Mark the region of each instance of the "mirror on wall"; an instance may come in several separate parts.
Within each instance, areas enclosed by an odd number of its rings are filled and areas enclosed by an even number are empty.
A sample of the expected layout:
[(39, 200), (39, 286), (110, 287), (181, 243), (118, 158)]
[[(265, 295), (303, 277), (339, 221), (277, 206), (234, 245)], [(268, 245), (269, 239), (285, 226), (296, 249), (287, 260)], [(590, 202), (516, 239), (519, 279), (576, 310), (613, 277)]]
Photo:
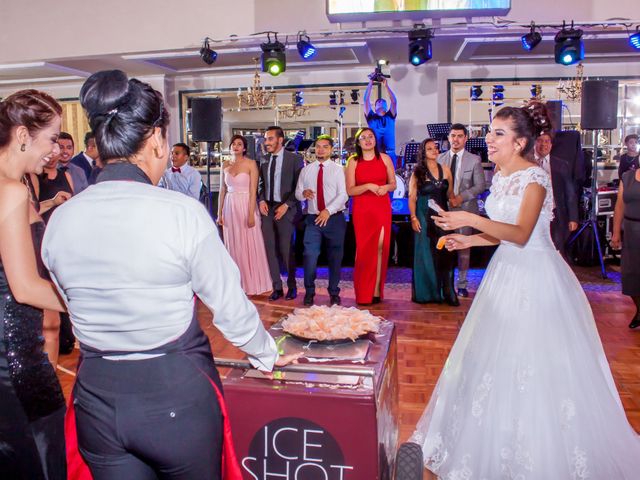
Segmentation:
[(323, 133), (333, 137), (336, 144), (336, 152), (338, 156), (345, 144), (349, 145), (349, 140), (365, 122), (362, 107), (363, 96), (367, 83), (311, 86), (298, 86), (256, 89), (252, 91), (245, 86), (234, 89), (180, 92), (181, 139), (191, 145), (193, 151), (192, 160), (195, 165), (203, 167), (206, 163), (206, 143), (194, 142), (191, 135), (191, 116), (190, 105), (191, 99), (202, 96), (214, 96), (222, 99), (223, 118), (222, 129), (223, 141), (214, 146), (213, 159), (217, 166), (227, 157), (229, 139), (235, 134), (241, 134), (249, 139), (250, 146), (255, 145), (254, 156), (259, 158), (261, 154), (259, 149), (264, 132), (268, 126), (277, 125), (284, 129), (287, 141), (296, 142), (296, 149), (303, 155), (309, 155), (309, 147), (314, 139)]

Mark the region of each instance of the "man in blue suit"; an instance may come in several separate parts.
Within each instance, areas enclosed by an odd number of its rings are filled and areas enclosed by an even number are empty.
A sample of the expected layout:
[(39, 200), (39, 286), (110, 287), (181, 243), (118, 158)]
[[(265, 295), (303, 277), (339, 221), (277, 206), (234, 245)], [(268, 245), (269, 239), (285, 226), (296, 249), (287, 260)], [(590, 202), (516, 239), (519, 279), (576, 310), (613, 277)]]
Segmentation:
[(91, 175), (92, 169), (96, 164), (95, 162), (99, 155), (96, 145), (94, 132), (87, 132), (84, 139), (85, 150), (72, 158), (71, 163), (83, 169), (85, 175), (88, 180)]

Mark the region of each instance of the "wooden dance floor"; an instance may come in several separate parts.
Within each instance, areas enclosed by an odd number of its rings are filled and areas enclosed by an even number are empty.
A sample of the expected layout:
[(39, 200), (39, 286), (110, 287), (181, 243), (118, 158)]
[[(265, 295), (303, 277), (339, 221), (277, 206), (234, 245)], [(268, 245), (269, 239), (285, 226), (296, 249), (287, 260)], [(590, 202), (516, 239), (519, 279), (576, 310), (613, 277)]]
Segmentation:
[[(389, 277), (399, 279), (396, 283), (387, 282), (386, 299), (383, 303), (370, 307), (372, 312), (395, 322), (398, 332), (398, 360), (400, 415), (400, 441), (406, 441), (428, 401), (444, 363), (473, 299), (461, 299), (462, 306), (456, 308), (443, 305), (420, 305), (410, 302), (411, 286), (406, 281), (411, 276), (408, 269), (390, 269)], [(617, 272), (609, 272), (610, 280), (604, 280), (600, 277), (598, 268), (575, 268), (576, 272), (586, 292), (594, 312), (601, 339), (628, 417), (635, 430), (640, 432), (640, 331), (630, 331), (627, 326), (635, 309), (631, 300), (620, 293), (619, 276)], [(299, 294), (295, 301), (268, 302), (265, 296), (252, 297), (267, 327), (296, 307), (301, 307), (304, 294), (299, 277)], [(211, 339), (215, 355), (222, 357), (240, 357), (241, 353), (227, 342), (222, 337), (211, 324), (211, 313), (200, 304), (198, 311), (200, 321)], [(70, 355), (61, 356), (58, 372), (65, 394), (68, 398), (73, 383), (78, 354), (77, 350)], [(344, 306), (355, 306), (352, 284), (347, 281), (343, 287), (342, 296)], [(328, 296), (323, 282), (319, 280), (318, 294), (315, 298), (317, 304), (328, 304)], [(483, 272), (475, 270), (475, 276), (472, 280), (472, 296)]]

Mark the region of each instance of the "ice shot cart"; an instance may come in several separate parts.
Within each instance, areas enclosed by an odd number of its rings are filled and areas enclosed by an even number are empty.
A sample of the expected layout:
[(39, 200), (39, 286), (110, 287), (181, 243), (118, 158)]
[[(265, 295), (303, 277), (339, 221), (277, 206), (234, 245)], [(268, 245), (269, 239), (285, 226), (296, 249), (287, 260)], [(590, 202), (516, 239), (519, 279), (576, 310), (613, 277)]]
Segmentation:
[(396, 351), (396, 335), (393, 323), (383, 320), (379, 333), (347, 344), (329, 345), (305, 342), (285, 335), (280, 324), (275, 324), (269, 331), (284, 352), (305, 351), (301, 364), (288, 366), (275, 373), (273, 379), (266, 378), (260, 372), (248, 368), (249, 362), (217, 358), (216, 362), (221, 371), (237, 454), (245, 480), (391, 480), (398, 437), (398, 401)]

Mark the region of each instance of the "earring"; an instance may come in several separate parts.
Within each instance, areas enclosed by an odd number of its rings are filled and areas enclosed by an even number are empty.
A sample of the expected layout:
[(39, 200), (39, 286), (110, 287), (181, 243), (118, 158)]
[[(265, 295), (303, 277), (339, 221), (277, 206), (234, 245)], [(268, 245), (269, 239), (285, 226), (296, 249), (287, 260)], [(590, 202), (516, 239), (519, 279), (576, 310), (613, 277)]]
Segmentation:
[(25, 152), (26, 150), (26, 144), (23, 143), (21, 146), (20, 150), (22, 151), (20, 152)]

